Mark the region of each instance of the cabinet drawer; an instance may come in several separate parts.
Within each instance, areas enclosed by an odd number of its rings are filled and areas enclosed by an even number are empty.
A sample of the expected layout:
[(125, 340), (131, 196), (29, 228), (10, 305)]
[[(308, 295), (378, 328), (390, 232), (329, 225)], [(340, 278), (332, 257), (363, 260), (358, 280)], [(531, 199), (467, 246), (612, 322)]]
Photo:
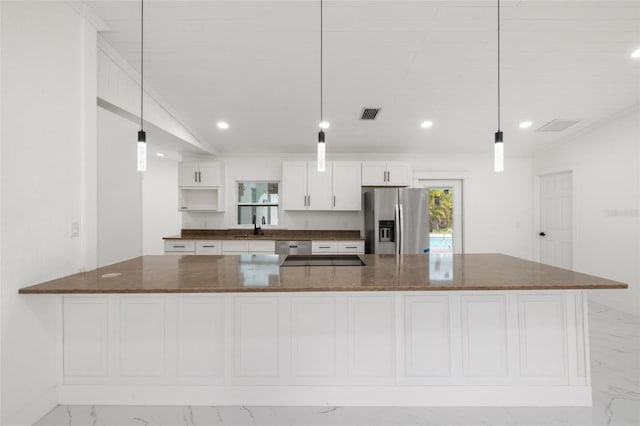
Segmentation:
[(337, 241), (312, 241), (312, 254), (333, 254), (338, 253), (338, 245)]
[(342, 254), (343, 253), (347, 253), (364, 254), (364, 241), (338, 241), (338, 253)]
[(225, 252), (248, 252), (249, 248), (249, 244), (247, 240), (239, 241), (234, 240), (230, 241), (224, 240), (226, 241), (222, 241), (222, 250)]
[(271, 253), (271, 254), (275, 253), (275, 240), (248, 240), (248, 251), (252, 253), (258, 252), (263, 253)]
[(164, 252), (195, 252), (195, 242), (187, 240), (164, 240)]
[(211, 241), (196, 241), (195, 249), (196, 255), (220, 255), (222, 252), (222, 246), (221, 241), (217, 240), (213, 240)]

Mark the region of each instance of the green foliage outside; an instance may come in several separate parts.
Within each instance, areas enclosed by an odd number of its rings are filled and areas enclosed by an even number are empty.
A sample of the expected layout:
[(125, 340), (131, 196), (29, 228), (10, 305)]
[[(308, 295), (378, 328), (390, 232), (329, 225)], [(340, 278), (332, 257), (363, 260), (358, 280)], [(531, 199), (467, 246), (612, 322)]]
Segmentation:
[(441, 234), (451, 232), (453, 224), (453, 195), (451, 190), (447, 189), (431, 189), (429, 192), (430, 232)]

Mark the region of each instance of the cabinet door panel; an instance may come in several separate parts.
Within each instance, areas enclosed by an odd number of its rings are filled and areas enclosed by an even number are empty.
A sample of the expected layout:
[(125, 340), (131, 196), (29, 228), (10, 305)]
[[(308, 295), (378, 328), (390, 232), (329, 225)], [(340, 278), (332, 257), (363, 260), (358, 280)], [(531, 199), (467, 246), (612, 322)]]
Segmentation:
[(348, 298), (348, 373), (349, 377), (374, 378), (392, 378), (394, 359), (393, 355), (394, 329), (392, 298), (387, 296), (377, 296), (367, 297), (358, 296)]
[(318, 172), (316, 162), (309, 162), (307, 170), (307, 179), (308, 209), (311, 210), (332, 210), (332, 162), (326, 162), (326, 168), (324, 172)]
[(274, 378), (279, 375), (279, 313), (278, 297), (259, 297), (247, 296), (245, 297), (236, 297), (234, 301), (234, 329), (233, 333), (234, 349), (233, 361), (234, 365), (234, 377), (239, 378), (246, 378), (253, 379), (252, 384), (260, 382), (260, 378), (270, 377)]
[(213, 241), (196, 241), (196, 255), (220, 255), (222, 252), (222, 242), (218, 240)]
[(350, 210), (357, 211), (361, 210), (362, 191), (361, 190), (361, 162), (333, 162), (333, 210)]
[(386, 161), (367, 161), (362, 163), (362, 175), (361, 173), (362, 180), (361, 184), (364, 186), (381, 186), (387, 184), (385, 180), (386, 165)]
[(566, 377), (566, 351), (564, 299), (562, 294), (543, 294), (539, 295), (518, 295), (519, 325), (520, 371), (522, 376), (531, 377)]
[(282, 200), (284, 210), (306, 210), (307, 182), (307, 163), (303, 161), (298, 162), (287, 162), (283, 163), (282, 190), (283, 199)]
[(194, 186), (198, 185), (197, 172), (198, 174), (198, 167), (197, 163), (181, 163), (179, 167), (179, 186)]
[(507, 344), (506, 299), (504, 295), (484, 295), (472, 296), (461, 296), (463, 375), (467, 377), (492, 377), (507, 376), (508, 372), (507, 359)]
[(199, 166), (199, 176), (198, 174), (199, 185), (204, 186), (221, 186), (221, 167), (220, 163), (200, 163)]
[(399, 162), (389, 161), (387, 164), (387, 176), (388, 178), (387, 185), (394, 186), (407, 186), (411, 185), (411, 172), (409, 164), (403, 162)]

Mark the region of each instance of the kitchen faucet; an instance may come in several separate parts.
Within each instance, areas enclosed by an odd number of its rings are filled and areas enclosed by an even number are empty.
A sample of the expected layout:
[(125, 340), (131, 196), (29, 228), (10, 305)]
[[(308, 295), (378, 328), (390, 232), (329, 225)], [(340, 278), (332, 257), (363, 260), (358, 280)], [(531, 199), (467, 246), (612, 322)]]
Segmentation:
[(254, 213), (252, 220), (252, 222), (254, 226), (253, 235), (262, 235), (262, 232), (257, 232), (261, 230), (261, 226), (257, 226), (257, 218), (255, 214)]

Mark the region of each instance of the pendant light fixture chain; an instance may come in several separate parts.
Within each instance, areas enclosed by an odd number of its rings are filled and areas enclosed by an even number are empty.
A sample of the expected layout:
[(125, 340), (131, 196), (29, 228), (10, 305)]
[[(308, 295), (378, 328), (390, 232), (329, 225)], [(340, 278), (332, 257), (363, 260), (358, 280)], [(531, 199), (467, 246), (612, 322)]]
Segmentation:
[(500, 31), (501, 27), (500, 14), (500, 0), (497, 0), (497, 130), (494, 136), (494, 172), (504, 172), (504, 152), (503, 133), (501, 130), (501, 54), (501, 46)]
[(144, 106), (144, 0), (141, 0), (141, 19), (140, 23), (141, 39), (141, 46), (140, 59), (141, 63), (140, 80), (140, 130), (138, 131), (137, 152), (137, 171), (146, 171), (146, 134), (144, 130), (144, 118), (143, 120)]
[(317, 169), (320, 173), (325, 171), (325, 159), (326, 155), (325, 146), (325, 139), (323, 113), (323, 0), (320, 0), (320, 129), (318, 133), (317, 156)]
[(144, 0), (141, 0), (141, 47), (140, 58), (141, 62), (140, 95), (141, 102), (140, 109), (140, 125), (141, 131), (143, 128), (143, 108), (144, 86)]
[(498, 132), (501, 128), (501, 76), (500, 72), (501, 64), (501, 51), (500, 28), (501, 24), (500, 17), (500, 0), (497, 0), (498, 5), (497, 10), (498, 25), (497, 30), (497, 68), (498, 88), (497, 92), (498, 94), (498, 100), (497, 104), (498, 108)]

